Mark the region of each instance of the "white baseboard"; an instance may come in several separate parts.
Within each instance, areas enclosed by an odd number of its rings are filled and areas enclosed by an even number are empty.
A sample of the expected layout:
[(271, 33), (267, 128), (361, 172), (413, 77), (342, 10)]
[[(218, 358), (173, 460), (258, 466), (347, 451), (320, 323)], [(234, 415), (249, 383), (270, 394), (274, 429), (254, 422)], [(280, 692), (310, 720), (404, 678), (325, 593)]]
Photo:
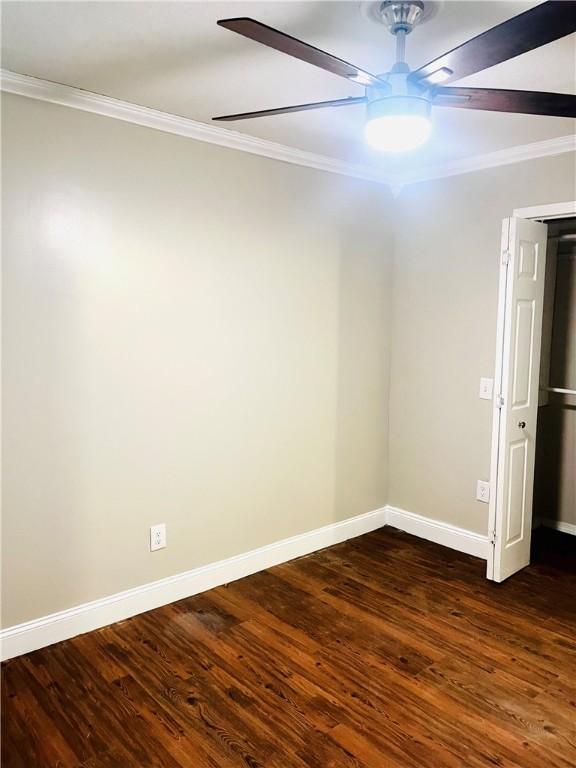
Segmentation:
[(548, 518), (540, 518), (540, 524), (545, 527), (551, 528), (571, 535), (576, 535), (576, 524), (555, 520)]
[(413, 535), (423, 538), (453, 549), (487, 560), (491, 546), (488, 537), (464, 529), (391, 506), (386, 506), (386, 512), (387, 524)]
[(5, 629), (0, 631), (0, 659), (5, 660), (70, 638), (233, 581), (273, 566), (375, 530), (386, 524), (386, 507), (332, 524), (220, 561), (103, 598)]
[[(265, 569), (375, 530), (387, 524), (411, 534), (480, 558), (487, 559), (490, 547), (488, 537), (391, 506), (386, 507), (320, 528), (220, 561), (24, 623), (0, 630), (0, 659), (6, 660), (111, 624), (233, 581)], [(566, 532), (576, 533), (576, 526), (559, 523)], [(547, 525), (553, 521), (542, 521)]]

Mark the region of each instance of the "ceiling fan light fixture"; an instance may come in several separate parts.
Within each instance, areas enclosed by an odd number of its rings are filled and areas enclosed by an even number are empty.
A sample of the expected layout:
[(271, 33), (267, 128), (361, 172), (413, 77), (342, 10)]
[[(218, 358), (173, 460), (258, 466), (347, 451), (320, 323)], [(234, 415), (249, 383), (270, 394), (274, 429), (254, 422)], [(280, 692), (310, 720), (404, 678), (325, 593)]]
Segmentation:
[(453, 75), (453, 71), (447, 67), (442, 67), (427, 75), (424, 79), (427, 84), (432, 84), (436, 85), (446, 81)]
[(360, 72), (346, 76), (351, 81), (357, 83), (361, 85), (367, 86), (371, 85), (372, 81), (371, 77), (367, 74)]
[(430, 102), (426, 99), (418, 96), (393, 96), (375, 100), (367, 105), (367, 120), (365, 128), (365, 139), (368, 145), (378, 151), (395, 153), (413, 150), (423, 145), (429, 139), (432, 129)]

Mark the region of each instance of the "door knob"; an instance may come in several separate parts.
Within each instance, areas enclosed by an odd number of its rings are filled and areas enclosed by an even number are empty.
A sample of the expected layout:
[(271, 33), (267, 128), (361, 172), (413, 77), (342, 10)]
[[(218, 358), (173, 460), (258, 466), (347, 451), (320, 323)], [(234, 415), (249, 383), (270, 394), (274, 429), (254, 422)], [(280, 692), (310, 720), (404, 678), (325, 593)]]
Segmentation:
[(518, 423), (518, 427), (522, 429), (524, 429), (526, 427), (526, 423), (525, 421), (521, 421)]

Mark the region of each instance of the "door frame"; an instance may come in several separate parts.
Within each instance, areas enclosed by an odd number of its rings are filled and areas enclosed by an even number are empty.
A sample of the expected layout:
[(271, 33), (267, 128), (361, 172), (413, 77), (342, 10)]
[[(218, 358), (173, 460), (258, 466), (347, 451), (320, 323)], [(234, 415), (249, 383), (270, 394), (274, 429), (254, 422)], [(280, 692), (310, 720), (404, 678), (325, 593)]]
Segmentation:
[[(498, 508), (499, 490), (499, 459), (503, 446), (504, 436), (501, 424), (500, 396), (503, 382), (503, 365), (506, 334), (510, 332), (511, 323), (506, 323), (506, 300), (508, 271), (506, 254), (508, 246), (508, 227), (503, 227), (501, 244), (497, 314), (496, 349), (494, 380), (494, 387), (490, 469), (490, 496), (488, 516), (488, 536), (490, 545), (487, 561), (487, 579), (494, 580), (495, 539), (498, 517), (501, 512)], [(556, 219), (576, 216), (576, 200), (561, 203), (545, 204), (515, 209), (511, 212), (513, 217), (536, 220), (544, 222)], [(533, 483), (533, 476), (529, 481)]]

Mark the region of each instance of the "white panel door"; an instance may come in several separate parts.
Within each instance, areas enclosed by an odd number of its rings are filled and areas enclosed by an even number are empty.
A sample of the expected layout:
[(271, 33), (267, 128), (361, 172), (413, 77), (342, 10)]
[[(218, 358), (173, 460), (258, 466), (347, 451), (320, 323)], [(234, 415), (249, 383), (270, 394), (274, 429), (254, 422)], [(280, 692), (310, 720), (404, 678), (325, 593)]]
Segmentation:
[(496, 500), (494, 562), (493, 579), (500, 582), (530, 563), (530, 555), (535, 447), (538, 407), (540, 358), (547, 235), (547, 224), (515, 217), (504, 221), (503, 243), (509, 244), (505, 250), (507, 264), (502, 362), (501, 405)]

